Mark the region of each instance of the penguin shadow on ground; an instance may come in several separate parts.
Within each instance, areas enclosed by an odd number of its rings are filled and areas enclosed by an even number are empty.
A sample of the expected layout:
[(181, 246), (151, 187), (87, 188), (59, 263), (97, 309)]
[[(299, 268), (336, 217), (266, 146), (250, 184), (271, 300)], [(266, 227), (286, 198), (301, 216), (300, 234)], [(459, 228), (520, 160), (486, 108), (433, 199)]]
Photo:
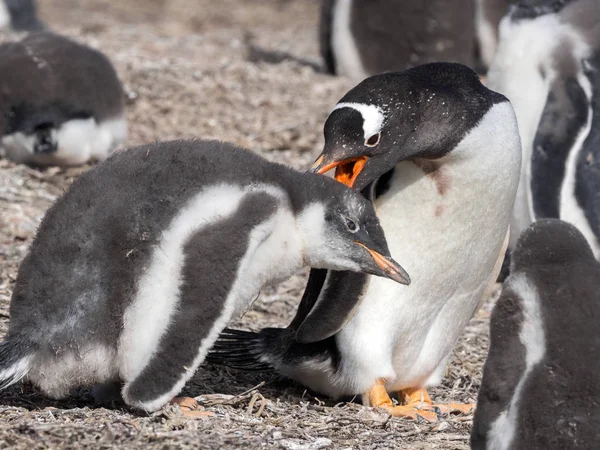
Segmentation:
[(9, 387), (0, 393), (0, 407), (6, 407), (23, 408), (30, 411), (41, 410), (48, 408), (63, 409), (88, 408), (92, 409), (97, 408), (113, 408), (126, 409), (134, 414), (138, 411), (128, 407), (123, 403), (113, 402), (113, 404), (102, 404), (96, 403), (91, 394), (91, 389), (78, 389), (74, 391), (68, 396), (60, 400), (55, 400), (46, 396), (34, 386), (30, 383), (24, 382)]
[[(273, 372), (249, 372), (218, 366), (201, 366), (179, 395), (190, 397), (199, 397), (217, 395), (227, 398), (231, 397), (230, 404), (237, 405), (235, 398), (252, 391), (258, 392), (268, 399), (297, 403), (308, 400), (314, 401), (321, 405), (332, 406), (340, 402), (329, 399), (321, 399), (318, 394), (309, 391), (298, 383), (280, 376)], [(82, 408), (118, 410), (137, 417), (144, 417), (150, 414), (128, 406), (120, 399), (113, 398), (109, 401), (98, 402), (94, 398), (92, 388), (82, 388), (74, 390), (68, 397), (60, 400), (51, 399), (30, 383), (24, 382), (12, 386), (0, 392), (0, 408), (4, 407), (23, 408), (29, 411), (40, 411), (48, 408), (52, 409), (65, 410)]]
[[(235, 397), (243, 395), (255, 390), (269, 400), (274, 401), (278, 400), (295, 404), (309, 400), (314, 403), (325, 406), (334, 406), (341, 401), (330, 399), (312, 391), (295, 381), (284, 377), (272, 371), (247, 371), (209, 364), (200, 367), (192, 379), (187, 384), (179, 396), (199, 397), (199, 404), (203, 403), (203, 396), (209, 397), (214, 394), (233, 397), (231, 403), (235, 403)], [(352, 401), (353, 397), (343, 400)]]
[[(259, 393), (268, 400), (275, 402), (279, 401), (291, 404), (298, 404), (305, 402), (322, 407), (332, 407), (347, 403), (362, 406), (362, 399), (360, 395), (344, 396), (334, 399), (313, 391), (300, 383), (285, 377), (273, 371), (246, 371), (217, 365), (205, 364), (199, 368), (195, 375), (186, 385), (179, 396), (196, 397), (202, 406), (204, 399), (208, 400), (207, 404), (203, 406), (210, 406), (211, 395), (232, 397), (226, 402), (232, 405), (238, 404), (236, 397), (242, 397), (253, 391)], [(474, 379), (458, 370), (448, 371), (447, 375), (439, 386), (431, 390), (435, 395), (443, 401), (475, 401), (479, 387), (479, 379)], [(462, 388), (460, 398), (453, 397), (458, 386)], [(242, 406), (249, 402), (241, 402)]]

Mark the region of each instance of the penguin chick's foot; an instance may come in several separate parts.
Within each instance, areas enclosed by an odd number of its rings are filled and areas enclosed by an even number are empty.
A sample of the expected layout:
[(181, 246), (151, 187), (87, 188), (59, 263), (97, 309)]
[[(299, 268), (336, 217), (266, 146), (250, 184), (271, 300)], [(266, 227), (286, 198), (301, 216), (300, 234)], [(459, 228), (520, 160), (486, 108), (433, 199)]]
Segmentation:
[(199, 418), (204, 418), (214, 416), (214, 412), (199, 410), (200, 407), (197, 402), (194, 398), (186, 397), (177, 397), (170, 401), (173, 404), (177, 404), (181, 411), (183, 416), (196, 419)]
[(468, 414), (473, 412), (475, 408), (475, 404), (468, 404), (450, 403), (444, 404), (433, 403), (426, 390), (417, 388), (415, 389), (406, 389), (398, 392), (398, 399), (401, 404), (406, 405), (412, 405), (436, 411), (441, 415), (446, 415), (452, 413)]
[(414, 420), (421, 418), (429, 422), (437, 422), (442, 414), (446, 414), (455, 412), (466, 413), (471, 413), (474, 409), (474, 405), (470, 404), (433, 404), (426, 390), (422, 389), (409, 389), (399, 392), (398, 394), (401, 405), (394, 405), (385, 388), (385, 380), (379, 379), (366, 396), (370, 406), (375, 407), (383, 408), (391, 415), (395, 417), (405, 417)]

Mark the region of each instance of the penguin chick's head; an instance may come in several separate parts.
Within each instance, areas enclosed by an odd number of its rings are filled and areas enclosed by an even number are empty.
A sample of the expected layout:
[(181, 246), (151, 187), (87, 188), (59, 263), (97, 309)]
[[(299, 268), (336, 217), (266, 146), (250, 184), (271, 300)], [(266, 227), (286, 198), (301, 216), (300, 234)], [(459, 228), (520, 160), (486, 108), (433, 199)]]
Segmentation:
[(298, 221), (299, 229), (303, 236), (305, 260), (311, 267), (362, 272), (389, 278), (402, 284), (410, 284), (410, 278), (404, 269), (391, 258), (383, 230), (376, 215), (373, 205), (359, 193), (351, 190), (330, 178), (307, 173), (303, 175), (312, 178), (313, 184), (320, 189), (311, 190), (311, 201), (300, 211)]
[(334, 108), (326, 121), (324, 128), (325, 149), (310, 170), (322, 174), (335, 168), (338, 181), (360, 190), (396, 165), (400, 161), (415, 158), (440, 158), (451, 152), (470, 130), (474, 127), (493, 104), (506, 101), (505, 97), (484, 87), (475, 72), (463, 65), (450, 63), (431, 63), (401, 72), (381, 74), (367, 78), (346, 94)]
[(520, 236), (515, 249), (511, 257), (511, 273), (523, 270), (527, 271), (553, 264), (563, 265), (577, 261), (595, 263), (594, 255), (586, 239), (576, 227), (566, 222), (556, 219), (540, 219), (528, 227)]

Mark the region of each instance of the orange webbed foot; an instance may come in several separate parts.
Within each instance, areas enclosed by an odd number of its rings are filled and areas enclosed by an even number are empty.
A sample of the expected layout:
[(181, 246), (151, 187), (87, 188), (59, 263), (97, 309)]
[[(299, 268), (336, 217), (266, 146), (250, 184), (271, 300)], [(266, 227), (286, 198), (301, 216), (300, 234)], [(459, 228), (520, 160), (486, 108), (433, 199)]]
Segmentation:
[(453, 413), (469, 414), (473, 412), (475, 408), (475, 404), (445, 403), (433, 403), (430, 397), (425, 389), (406, 389), (398, 392), (398, 398), (401, 404), (408, 406), (415, 406), (437, 411), (441, 415), (445, 415)]
[(183, 416), (195, 419), (200, 418), (204, 418), (214, 416), (214, 413), (209, 411), (200, 410), (200, 407), (197, 402), (194, 398), (186, 397), (175, 397), (171, 402), (171, 404), (177, 404), (179, 407)]
[(368, 403), (373, 407), (381, 408), (385, 410), (394, 417), (405, 417), (416, 421), (420, 418), (432, 423), (438, 421), (438, 413), (432, 408), (430, 409), (426, 403), (422, 402), (418, 404), (416, 402), (403, 405), (394, 405), (385, 388), (385, 380), (378, 380), (368, 394)]

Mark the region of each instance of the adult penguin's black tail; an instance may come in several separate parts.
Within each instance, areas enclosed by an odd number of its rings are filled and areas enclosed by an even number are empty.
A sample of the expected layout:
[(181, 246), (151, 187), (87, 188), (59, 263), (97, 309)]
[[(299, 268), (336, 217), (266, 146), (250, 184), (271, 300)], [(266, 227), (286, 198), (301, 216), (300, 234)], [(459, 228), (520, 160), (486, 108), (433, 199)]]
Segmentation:
[(231, 329), (227, 328), (222, 332), (205, 359), (206, 363), (221, 365), (247, 371), (271, 371), (277, 364), (277, 360), (276, 343), (278, 339), (287, 330), (278, 328), (271, 328), (265, 329), (259, 332), (254, 332)]

